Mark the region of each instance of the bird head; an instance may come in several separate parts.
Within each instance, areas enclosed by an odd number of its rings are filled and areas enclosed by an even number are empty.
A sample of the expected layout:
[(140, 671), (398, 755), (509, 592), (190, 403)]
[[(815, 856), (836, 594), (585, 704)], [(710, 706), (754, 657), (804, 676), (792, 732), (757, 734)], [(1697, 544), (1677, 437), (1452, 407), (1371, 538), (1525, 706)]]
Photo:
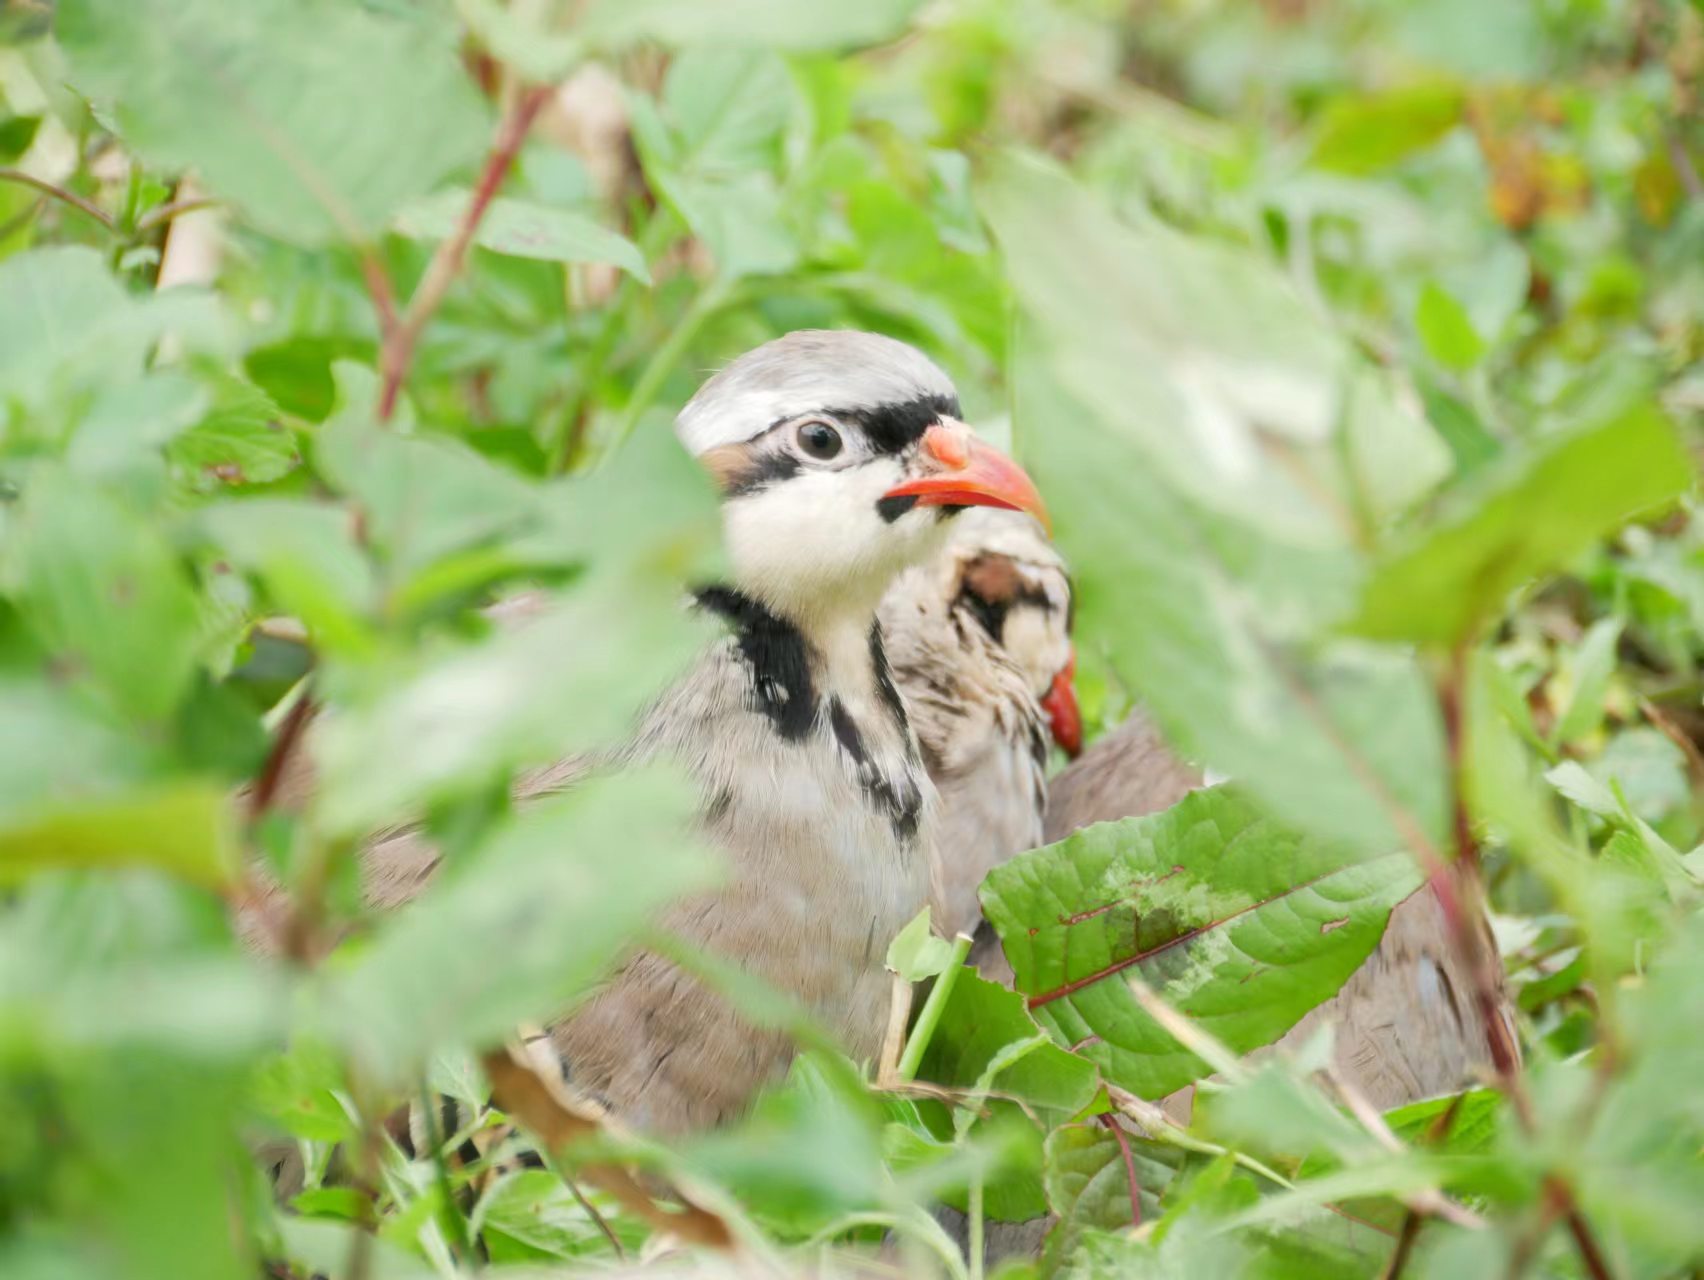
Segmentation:
[(1053, 739), (1069, 757), (1081, 751), (1083, 727), (1074, 687), (1075, 659), (1071, 637), (1072, 589), (1063, 561), (1035, 522), (1003, 512), (969, 512), (952, 532), (946, 560), (947, 594), (958, 609), (968, 612), (1023, 673), (1048, 720)]
[(721, 489), (726, 550), (738, 586), (773, 609), (797, 619), (849, 610), (871, 611), (895, 575), (938, 551), (951, 515), (972, 506), (1008, 508), (1047, 519), (1041, 498), (1024, 470), (980, 439), (960, 420), (956, 392), (948, 376), (914, 347), (879, 335), (848, 331), (799, 331), (759, 346), (709, 379), (678, 416), (677, 435), (709, 470)]

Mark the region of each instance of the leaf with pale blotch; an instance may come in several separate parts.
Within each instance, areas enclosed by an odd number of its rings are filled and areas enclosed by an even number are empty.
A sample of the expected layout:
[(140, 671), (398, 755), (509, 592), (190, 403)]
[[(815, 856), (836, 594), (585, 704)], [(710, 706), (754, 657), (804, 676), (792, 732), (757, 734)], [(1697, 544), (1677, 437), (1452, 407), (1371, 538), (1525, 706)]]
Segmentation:
[[(619, 267), (642, 282), (650, 283), (649, 271), (636, 245), (625, 237), (603, 227), (584, 213), (521, 199), (498, 197), (489, 204), (475, 231), (474, 243), (482, 248), (504, 255), (568, 263), (606, 263)], [(395, 219), (396, 231), (410, 238), (435, 241), (451, 237), (462, 221), (471, 193), (460, 188), (439, 193), (402, 209)]]
[(1640, 403), (1606, 418), (1541, 438), (1528, 450), (1506, 452), (1451, 499), (1444, 514), (1397, 541), (1368, 579), (1348, 629), (1364, 636), (1448, 647), (1469, 638), (1501, 615), (1513, 594), (1638, 514), (1673, 499), (1693, 482), (1693, 469), (1675, 429), (1653, 405)]
[(1208, 1067), (1141, 1010), (1126, 981), (1140, 975), (1167, 1002), (1239, 1053), (1275, 1041), (1309, 1010), (1335, 993), (1378, 943), (1391, 908), (1420, 882), (1406, 854), (1359, 859), (1346, 847), (1298, 835), (1267, 816), (1233, 788), (1219, 787), (1193, 793), (1164, 814), (1090, 826), (1057, 844), (1018, 857), (992, 870), (981, 892), (985, 913), (998, 932), (1032, 1012), (1057, 1040), (1097, 1064), (1108, 1079), (1144, 1098), (1157, 1099), (1205, 1074)]

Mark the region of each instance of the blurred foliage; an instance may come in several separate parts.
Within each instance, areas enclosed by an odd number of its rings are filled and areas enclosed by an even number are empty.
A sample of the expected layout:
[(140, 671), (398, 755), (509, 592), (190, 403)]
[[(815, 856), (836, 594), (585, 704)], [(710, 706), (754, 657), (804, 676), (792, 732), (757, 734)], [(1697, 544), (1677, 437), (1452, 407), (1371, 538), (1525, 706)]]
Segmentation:
[[(1020, 858), (995, 874), (985, 898), (1031, 1000), (966, 974), (937, 986), (916, 1089), (886, 1090), (820, 1042), (742, 1124), (675, 1149), (607, 1137), (615, 1157), (677, 1182), (733, 1224), (754, 1268), (820, 1264), (893, 1233), (908, 1271), (965, 1275), (968, 1266), (925, 1209), (941, 1200), (988, 1219), (1059, 1215), (1044, 1255), (1008, 1275), (1692, 1275), (1703, 1262), (1704, 523), (1693, 487), (1704, 386), (1704, 8), (1684, 0), (727, 0), (56, 0), (0, 1), (0, 1239), (4, 1276), (419, 1276), (609, 1265), (655, 1229), (503, 1124), (475, 1056), (585, 990), (661, 901), (712, 872), (678, 836), (679, 788), (669, 777), (615, 778), (523, 815), (508, 811), (514, 773), (613, 738), (701, 639), (675, 606), (680, 584), (715, 572), (714, 503), (665, 426), (707, 368), (789, 328), (869, 327), (921, 344), (955, 373), (971, 420), (1015, 446), (1047, 491), (1078, 588), (1081, 680), (1096, 725), (1143, 699), (1182, 748), (1240, 783)], [(1268, 1043), (1342, 984), (1398, 899), (1465, 828), (1477, 836), (1527, 1055), (1520, 1079), (1390, 1114), (1394, 1152), (1313, 1087), (1306, 1058), (1239, 1073), (1214, 1055)], [(363, 839), (421, 819), (451, 856), (443, 884), (392, 918), (362, 908), (352, 855)], [(324, 782), (304, 803), (250, 806), (235, 789), (264, 789), (309, 685), (331, 721), (312, 748)], [(1214, 901), (1171, 902), (1156, 884), (1068, 957), (1056, 924), (1154, 867), (1197, 867)], [(1193, 1129), (1106, 1122), (1213, 1069), (1209, 1120)], [(494, 627), (481, 607), (524, 588), (546, 592), (545, 617), (519, 633)], [(447, 250), (489, 178), (506, 178), (461, 263)], [(706, 960), (703, 974), (768, 1022), (792, 1016)], [(1130, 967), (1190, 1018), (1167, 1025), (1122, 980)], [(940, 975), (953, 957), (911, 939), (906, 977)], [(1472, 1213), (1407, 1215), (1441, 1191)], [(408, 1142), (383, 1119), (420, 1100)], [(1273, 987), (1241, 988), (1265, 947)], [(273, 929), (292, 960), (243, 945)]]

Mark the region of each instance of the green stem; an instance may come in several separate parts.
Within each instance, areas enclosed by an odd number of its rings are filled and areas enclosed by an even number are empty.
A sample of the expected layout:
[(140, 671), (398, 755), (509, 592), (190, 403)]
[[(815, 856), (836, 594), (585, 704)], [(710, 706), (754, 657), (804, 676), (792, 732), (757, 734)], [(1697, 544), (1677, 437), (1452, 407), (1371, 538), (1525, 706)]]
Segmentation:
[[(559, 427), (550, 448), (548, 474), (562, 474), (572, 469), (579, 457), (583, 443), (582, 417), (586, 413), (596, 377), (613, 353), (623, 333), (631, 327), (631, 303), (645, 288), (629, 276), (623, 275), (615, 296), (605, 308), (601, 326), (581, 361), (581, 375), (559, 414)], [(676, 218), (667, 209), (658, 208), (636, 238), (640, 254), (648, 269), (658, 262), (676, 234)]]
[(898, 1078), (902, 1083), (914, 1080), (922, 1058), (945, 1009), (972, 945), (971, 937), (962, 933), (955, 939), (949, 964), (937, 978), (909, 1035), (897, 1069)]
[(604, 456), (613, 456), (635, 428), (639, 420), (654, 401), (663, 384), (707, 320), (731, 300), (734, 290), (726, 281), (717, 280), (698, 293), (667, 337), (655, 350), (639, 376), (618, 421)]
[(983, 1181), (980, 1171), (974, 1175), (969, 1188), (967, 1206), (968, 1231), (967, 1246), (969, 1273), (970, 1280), (983, 1280), (984, 1268), (984, 1240)]

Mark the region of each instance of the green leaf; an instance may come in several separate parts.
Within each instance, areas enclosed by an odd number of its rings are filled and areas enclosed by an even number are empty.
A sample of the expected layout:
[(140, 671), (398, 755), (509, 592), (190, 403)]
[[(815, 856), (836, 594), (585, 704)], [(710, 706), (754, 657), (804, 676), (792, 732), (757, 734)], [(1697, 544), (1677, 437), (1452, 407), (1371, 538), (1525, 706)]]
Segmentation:
[[(481, 847), (442, 873), (426, 894), (392, 919), (358, 960), (326, 992), (325, 1017), (337, 1040), (393, 1080), (404, 1080), (444, 1044), (490, 1045), (504, 1040), (518, 1023), (558, 1015), (609, 967), (621, 949), (664, 903), (708, 884), (713, 865), (686, 836), (693, 805), (689, 788), (659, 771), (623, 773), (583, 784), (494, 828)], [(462, 949), (444, 944), (453, 938), (501, 938), (502, 964), (472, 963)], [(398, 837), (369, 856), (380, 858), (423, 858), (427, 842), (417, 833)]]
[(211, 303), (204, 297), (179, 289), (138, 301), (126, 295), (93, 248), (62, 246), (32, 250), (0, 261), (0, 402), (10, 399), (31, 407), (46, 406), (73, 384), (82, 392), (107, 382), (131, 383), (149, 346), (167, 329), (189, 323), (199, 334), (210, 328)]
[(140, 782), (157, 764), (154, 754), (65, 688), (47, 682), (8, 675), (0, 679), (0, 824), (43, 804), (68, 808), (90, 793), (120, 790)]
[(196, 524), (228, 562), (261, 578), (277, 608), (303, 621), (320, 645), (335, 653), (366, 654), (375, 645), (367, 620), (376, 607), (377, 588), (372, 566), (355, 541), (354, 516), (341, 506), (296, 499), (263, 497), (212, 504), (197, 512)]
[(1474, 327), (1466, 311), (1456, 299), (1431, 280), (1422, 287), (1415, 314), (1416, 327), (1430, 356), (1446, 368), (1463, 373), (1475, 366), (1485, 354), (1486, 344)]
[(918, 1077), (950, 1088), (1023, 1099), (1034, 1106), (1065, 1115), (1076, 1115), (1092, 1103), (1100, 1081), (1091, 1063), (1052, 1044), (1026, 1010), (1021, 995), (972, 973), (961, 973), (921, 1065)]
[(1374, 95), (1339, 97), (1331, 101), (1323, 115), (1312, 158), (1314, 165), (1350, 173), (1367, 174), (1393, 165), (1436, 142), (1460, 121), (1466, 98), (1460, 87), (1447, 83), (1418, 84)]
[(109, 105), (120, 132), (148, 160), (167, 169), (194, 168), (210, 188), (238, 203), (253, 224), (274, 235), (305, 244), (371, 238), (399, 207), (433, 189), (444, 175), (473, 160), (485, 139), (484, 111), (455, 57), (453, 28), (437, 21), (386, 19), (364, 6), (319, 0), (250, 0), (234, 6), (218, 0), (66, 0), (57, 7), (57, 34), (70, 61), (73, 84)]
[(607, 569), (574, 587), (537, 617), (504, 633), (409, 671), (370, 672), (371, 687), (357, 705), (328, 718), (317, 746), (323, 786), (317, 797), (320, 816), (329, 829), (354, 835), (409, 816), (428, 800), (471, 795), (501, 782), (516, 768), (558, 760), (574, 752), (607, 746), (628, 727), (637, 707), (679, 669), (703, 634), (683, 616), (675, 591)]
[(1605, 699), (1617, 660), (1617, 648), (1624, 624), (1619, 617), (1602, 618), (1593, 624), (1575, 652), (1572, 665), (1573, 691), (1566, 709), (1558, 721), (1552, 738), (1557, 743), (1567, 743), (1595, 732), (1602, 721)]
[[(494, 1263), (563, 1260), (606, 1254), (609, 1247), (602, 1228), (559, 1175), (549, 1170), (525, 1169), (502, 1176), (481, 1198), (473, 1222)], [(643, 1243), (643, 1236), (629, 1227), (625, 1247), (636, 1248)], [(624, 1220), (616, 1216), (612, 1224), (619, 1230)]]
[(69, 678), (91, 680), (114, 705), (141, 720), (156, 720), (167, 715), (186, 691), (196, 667), (200, 617), (197, 597), (163, 534), (91, 485), (45, 467), (31, 475), (19, 512), (9, 525), (4, 560), (6, 586), (56, 667)]
[(1035, 324), (1028, 336), (1059, 380), (1110, 431), (1131, 444), (1168, 488), (1205, 508), (1303, 548), (1353, 546), (1357, 527), (1403, 509), (1445, 475), (1449, 451), (1425, 423), (1399, 403), (1392, 386), (1307, 304), (1280, 270), (1237, 248), (1168, 230), (1157, 221), (1127, 226), (1085, 190), (1036, 162), (1007, 159), (983, 197), (1021, 307)]
[(231, 882), (238, 865), (227, 801), (220, 789), (201, 782), (186, 782), (124, 794), (86, 798), (73, 805), (43, 805), (33, 813), (19, 814), (0, 829), (0, 879), (10, 881), (49, 867), (112, 867), (140, 865), (157, 868), (208, 887), (222, 887)]
[(634, 138), (648, 176), (712, 252), (722, 274), (729, 277), (784, 271), (798, 260), (798, 244), (782, 219), (780, 191), (772, 170), (779, 164), (780, 140), (794, 109), (795, 92), (785, 64), (772, 51), (716, 48), (686, 51), (670, 66), (659, 109), (642, 97), (632, 101)]
[(1378, 943), (1391, 908), (1420, 883), (1408, 857), (1399, 854), (1360, 860), (1342, 845), (1300, 836), (1267, 817), (1235, 790), (1224, 786), (1195, 792), (1163, 814), (1094, 826), (993, 869), (981, 890), (985, 914), (999, 933), (1034, 1017), (1059, 1041), (1095, 1063), (1109, 1079), (1144, 1098), (1157, 1099), (1205, 1074), (1209, 1068), (1141, 1010), (1125, 980), (1138, 973), (1160, 996), (1239, 1053), (1274, 1041), (1310, 1009), (1335, 993)]
[(574, 29), (588, 43), (611, 49), (646, 38), (674, 46), (702, 44), (752, 45), (791, 50), (838, 49), (880, 42), (898, 35), (921, 0), (826, 0), (803, 7), (789, 0), (728, 0), (711, 7), (693, 0), (593, 0)]
[(952, 944), (932, 933), (929, 908), (925, 908), (910, 921), (890, 943), (886, 957), (886, 968), (913, 984), (939, 975), (950, 961), (953, 950)]
[[(475, 232), (474, 244), (505, 255), (549, 261), (614, 264), (643, 283), (650, 283), (650, 275), (638, 247), (625, 237), (603, 227), (583, 213), (524, 200), (499, 197), (491, 201)], [(400, 234), (415, 239), (435, 241), (447, 238), (456, 231), (472, 192), (456, 187), (410, 205), (397, 214), (394, 227)]]
[[(1162, 1213), (1161, 1197), (1190, 1156), (1177, 1147), (1164, 1146), (1127, 1133), (1124, 1138), (1131, 1155), (1131, 1167), (1127, 1169), (1123, 1149), (1114, 1133), (1099, 1122), (1066, 1125), (1050, 1132), (1045, 1145), (1045, 1183), (1049, 1202), (1059, 1221), (1049, 1239), (1049, 1257), (1069, 1255), (1086, 1231), (1128, 1228), (1133, 1222), (1132, 1200), (1139, 1197), (1144, 1221), (1151, 1221)], [(1136, 1197), (1132, 1195), (1130, 1171), (1135, 1173)]]
[(1052, 505), (1058, 542), (1072, 564), (1079, 653), (1105, 655), (1121, 679), (1140, 694), (1179, 753), (1247, 782), (1274, 811), (1298, 826), (1379, 853), (1425, 840), (1439, 848), (1447, 830), (1442, 736), (1433, 691), (1413, 661), (1363, 645), (1319, 644), (1316, 633), (1348, 604), (1353, 561), (1340, 552), (1303, 551), (1267, 540), (1224, 515), (1205, 511), (1164, 488), (1145, 454), (1115, 425), (1066, 392), (1059, 373), (1043, 364), (1027, 328), (1015, 345), (1015, 412), (1020, 432), (1045, 432), (1047, 448), (1033, 454), (1032, 469)]
[(288, 474), (300, 460), (294, 436), (281, 421), (280, 409), (265, 392), (240, 377), (221, 373), (213, 379), (213, 402), (209, 410), (189, 431), (173, 440), (166, 453), (176, 465), (189, 472), (197, 488), (210, 489), (225, 485), (266, 484)]
[(1692, 467), (1672, 425), (1651, 405), (1641, 404), (1611, 417), (1541, 438), (1530, 450), (1506, 454), (1474, 475), (1436, 521), (1396, 541), (1366, 584), (1349, 629), (1376, 639), (1410, 641), (1444, 647), (1465, 640), (1503, 613), (1512, 594), (1639, 513), (1671, 500), (1693, 481)]

